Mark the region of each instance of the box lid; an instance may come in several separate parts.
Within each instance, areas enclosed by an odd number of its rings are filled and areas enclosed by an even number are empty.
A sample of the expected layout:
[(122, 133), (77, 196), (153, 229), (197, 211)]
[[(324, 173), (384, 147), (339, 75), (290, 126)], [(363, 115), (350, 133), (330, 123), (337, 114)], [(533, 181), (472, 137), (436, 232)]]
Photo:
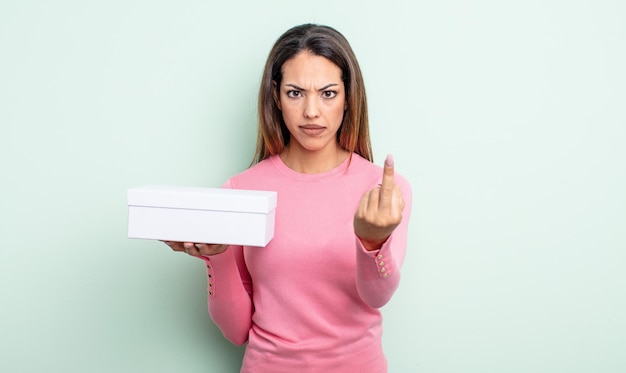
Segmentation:
[(238, 212), (259, 213), (268, 213), (276, 207), (276, 191), (247, 190), (237, 189), (172, 186), (144, 186), (127, 189), (127, 201), (129, 206), (137, 206), (205, 210)]

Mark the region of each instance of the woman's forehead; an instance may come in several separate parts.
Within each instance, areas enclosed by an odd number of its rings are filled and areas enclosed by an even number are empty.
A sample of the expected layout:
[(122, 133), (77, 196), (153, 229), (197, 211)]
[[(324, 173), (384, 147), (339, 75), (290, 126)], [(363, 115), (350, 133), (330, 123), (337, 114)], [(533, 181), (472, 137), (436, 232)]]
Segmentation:
[(342, 71), (338, 66), (328, 59), (322, 56), (315, 55), (304, 50), (285, 62), (282, 67), (283, 83), (302, 84), (308, 83), (309, 84), (314, 83), (322, 86), (333, 83), (341, 83)]

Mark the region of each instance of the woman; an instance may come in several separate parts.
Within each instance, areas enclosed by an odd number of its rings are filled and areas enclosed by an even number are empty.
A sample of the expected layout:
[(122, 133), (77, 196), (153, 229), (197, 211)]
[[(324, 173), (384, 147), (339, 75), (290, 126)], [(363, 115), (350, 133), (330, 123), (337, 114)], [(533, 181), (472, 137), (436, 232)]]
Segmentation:
[(166, 243), (176, 251), (184, 251), (207, 262), (209, 314), (228, 339), (236, 344), (247, 344), (241, 372), (264, 372), (386, 372), (387, 366), (381, 343), (382, 320), (379, 308), (389, 300), (399, 283), (400, 267), (405, 254), (411, 194), (408, 182), (394, 173), (392, 157), (388, 157), (383, 169), (373, 164), (369, 135), (366, 99), (362, 76), (355, 56), (344, 36), (330, 27), (307, 24), (290, 29), (278, 39), (268, 57), (259, 94), (259, 130), (254, 166), (226, 181), (225, 188), (268, 190), (276, 191), (278, 196), (274, 239), (264, 248), (170, 242)]

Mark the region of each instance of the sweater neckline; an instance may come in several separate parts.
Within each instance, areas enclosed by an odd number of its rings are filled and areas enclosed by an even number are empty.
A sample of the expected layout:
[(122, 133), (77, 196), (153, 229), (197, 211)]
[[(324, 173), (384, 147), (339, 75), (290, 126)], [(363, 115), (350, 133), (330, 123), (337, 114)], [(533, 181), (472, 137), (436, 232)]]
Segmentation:
[(288, 167), (282, 160), (278, 154), (270, 156), (270, 160), (275, 167), (282, 173), (291, 178), (295, 180), (306, 181), (316, 181), (333, 177), (346, 172), (351, 158), (355, 155), (353, 154), (349, 155), (344, 161), (334, 168), (328, 171), (321, 173), (316, 173), (312, 174), (302, 173), (294, 170)]

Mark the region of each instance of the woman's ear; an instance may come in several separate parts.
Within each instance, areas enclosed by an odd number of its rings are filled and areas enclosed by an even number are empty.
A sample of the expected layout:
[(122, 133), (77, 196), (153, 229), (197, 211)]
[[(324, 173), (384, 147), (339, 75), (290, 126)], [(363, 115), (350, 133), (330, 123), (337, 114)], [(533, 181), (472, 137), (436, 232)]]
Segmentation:
[(279, 90), (277, 83), (274, 79), (272, 82), (273, 90), (273, 98), (279, 110), (283, 110), (281, 108), (280, 102), (279, 95), (278, 89)]

